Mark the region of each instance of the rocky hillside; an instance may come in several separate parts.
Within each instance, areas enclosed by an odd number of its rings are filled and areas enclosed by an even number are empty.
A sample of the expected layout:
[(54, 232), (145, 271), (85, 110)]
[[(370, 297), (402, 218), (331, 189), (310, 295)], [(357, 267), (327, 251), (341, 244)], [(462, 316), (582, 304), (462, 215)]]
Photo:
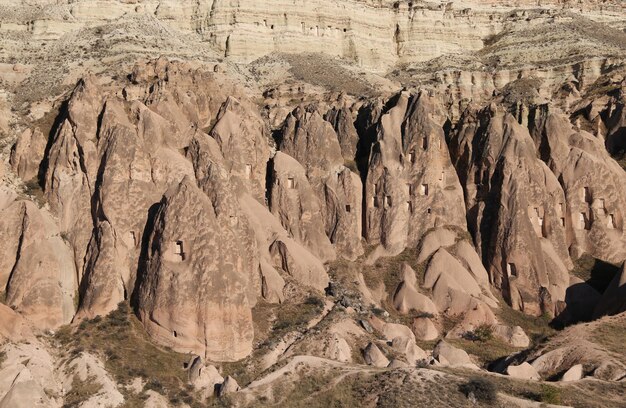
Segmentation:
[(626, 230), (626, 11), (621, 1), (413, 1), (329, 0), (309, 2), (107, 0), (97, 1), (0, 1), (0, 408), (29, 407), (372, 406), (522, 406), (621, 407), (626, 396)]

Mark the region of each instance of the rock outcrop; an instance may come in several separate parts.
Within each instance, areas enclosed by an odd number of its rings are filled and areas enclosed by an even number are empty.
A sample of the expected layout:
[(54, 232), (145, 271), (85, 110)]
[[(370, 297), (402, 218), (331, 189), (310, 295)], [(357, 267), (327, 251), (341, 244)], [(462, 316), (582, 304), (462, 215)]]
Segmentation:
[(4, 254), (0, 263), (0, 283), (5, 290), (6, 304), (32, 322), (37, 331), (46, 331), (71, 322), (75, 312), (75, 299), (77, 288), (77, 277), (70, 246), (61, 235), (52, 216), (29, 201), (15, 201), (0, 213), (0, 253)]
[(406, 246), (415, 246), (430, 228), (434, 227), (451, 226), (464, 230), (466, 226), (463, 207), (463, 193), (449, 156), (443, 129), (445, 115), (438, 101), (424, 92), (414, 96), (404, 92), (389, 101), (390, 108), (381, 116), (377, 129), (377, 136), (370, 153), (365, 191), (365, 214), (364, 235), (370, 244), (381, 244), (390, 254), (399, 254)]
[(155, 216), (154, 226), (149, 236), (144, 276), (141, 277), (138, 295), (139, 314), (148, 333), (156, 340), (177, 350), (193, 352), (211, 360), (222, 361), (233, 361), (243, 358), (251, 352), (253, 335), (251, 308), (254, 304), (251, 276), (256, 272), (250, 259), (257, 249), (246, 245), (245, 231), (234, 213), (236, 200), (226, 186), (220, 184), (226, 177), (224, 170), (216, 166), (208, 169), (207, 177), (201, 184), (206, 193), (195, 185), (195, 181), (187, 178), (166, 193)]

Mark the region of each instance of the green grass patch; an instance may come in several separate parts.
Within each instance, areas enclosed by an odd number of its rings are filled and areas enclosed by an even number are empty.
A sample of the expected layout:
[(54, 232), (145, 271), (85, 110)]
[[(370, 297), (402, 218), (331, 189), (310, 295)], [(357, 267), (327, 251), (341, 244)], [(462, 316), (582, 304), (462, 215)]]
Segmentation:
[(490, 363), (498, 359), (510, 355), (520, 350), (499, 339), (492, 336), (493, 337), (483, 340), (470, 340), (462, 338), (460, 339), (452, 339), (446, 340), (451, 344), (466, 351), (468, 353), (478, 358), (483, 365)]

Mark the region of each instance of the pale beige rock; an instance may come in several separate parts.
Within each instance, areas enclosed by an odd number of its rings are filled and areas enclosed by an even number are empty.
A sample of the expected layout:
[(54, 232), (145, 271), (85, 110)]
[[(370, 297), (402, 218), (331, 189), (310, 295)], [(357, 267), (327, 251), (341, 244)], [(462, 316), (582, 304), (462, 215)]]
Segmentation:
[(13, 311), (10, 307), (0, 304), (0, 341), (20, 342), (21, 341), (33, 337), (33, 334), (27, 322), (20, 315)]
[(406, 358), (409, 365), (415, 365), (416, 362), (420, 360), (424, 360), (428, 357), (427, 353), (415, 344), (415, 340), (411, 338), (403, 336), (400, 336), (393, 339), (391, 344), (393, 349), (398, 352), (402, 353)]
[(441, 362), (445, 361), (448, 364), (455, 366), (474, 365), (468, 354), (464, 350), (457, 348), (442, 340), (440, 340), (437, 344), (433, 350), (433, 357), (437, 359)]
[(517, 366), (509, 365), (506, 370), (506, 374), (512, 377), (521, 379), (530, 380), (540, 380), (541, 378), (537, 372), (534, 367), (526, 362), (524, 362)]
[(32, 323), (37, 332), (56, 328), (71, 321), (75, 311), (74, 300), (77, 288), (76, 277), (71, 250), (67, 244), (61, 237), (52, 217), (47, 211), (38, 209), (34, 203), (27, 201), (16, 201), (0, 213), (0, 253), (5, 254), (0, 263), (0, 281), (6, 288), (6, 303)]
[(522, 348), (530, 346), (530, 340), (524, 331), (520, 326), (516, 326), (512, 327), (504, 325), (494, 325), (493, 328), (493, 333), (495, 336), (500, 338), (512, 346)]
[(352, 354), (351, 349), (346, 339), (342, 337), (337, 333), (333, 333), (332, 337), (329, 339), (329, 343), (326, 354), (329, 358), (337, 361), (344, 362), (348, 363), (352, 361)]
[(303, 165), (309, 182), (319, 201), (326, 234), (335, 246), (339, 254), (348, 259), (353, 260), (364, 252), (361, 243), (361, 216), (362, 184), (359, 177), (343, 166), (344, 161), (339, 144), (338, 137), (331, 124), (323, 119), (318, 107), (314, 106), (298, 106), (285, 120), (279, 145), (281, 151), (291, 156)]
[(385, 355), (381, 351), (374, 343), (369, 343), (363, 351), (365, 361), (368, 365), (372, 365), (376, 367), (386, 367), (389, 365), (389, 361)]
[(196, 378), (192, 382), (195, 389), (200, 391), (205, 398), (211, 397), (215, 395), (216, 386), (220, 385), (224, 382), (224, 378), (220, 375), (217, 369), (212, 365), (205, 366), (201, 363), (200, 371)]
[(563, 375), (560, 381), (564, 382), (568, 382), (577, 381), (583, 378), (584, 375), (583, 366), (582, 364), (576, 364), (566, 371)]
[(218, 396), (223, 396), (229, 394), (234, 393), (240, 390), (240, 387), (237, 382), (233, 377), (229, 376), (227, 376), (224, 380), (224, 382), (220, 385), (218, 393)]
[(382, 320), (375, 316), (371, 316), (369, 320), (370, 324), (384, 336), (386, 340), (391, 341), (397, 337), (406, 337), (412, 339), (412, 341), (415, 341), (415, 336), (409, 327), (401, 324), (396, 323), (392, 323), (386, 322)]
[(40, 163), (43, 158), (47, 142), (46, 138), (38, 128), (33, 129), (35, 130), (28, 129), (23, 132), (18, 138), (11, 151), (10, 162), (13, 171), (24, 180), (28, 181), (34, 178), (38, 175)]
[(392, 107), (380, 118), (375, 142), (370, 152), (365, 192), (365, 212), (364, 235), (370, 244), (380, 244), (393, 254), (399, 254), (406, 246), (415, 246), (432, 227), (455, 226), (462, 230), (466, 229), (463, 194), (460, 184), (450, 160), (443, 130), (445, 115), (438, 100), (424, 92), (414, 96), (404, 91), (388, 102)]
[(245, 106), (235, 98), (229, 97), (222, 106), (217, 116), (216, 123), (211, 132), (211, 136), (215, 138), (220, 146), (223, 155), (229, 163), (230, 174), (240, 183), (256, 198), (260, 200), (265, 199), (266, 168), (270, 155), (270, 148), (268, 144), (269, 130), (257, 113), (252, 109)]
[(284, 299), (283, 289), (285, 285), (285, 281), (276, 270), (265, 260), (261, 258), (260, 264), (262, 292), (261, 293), (264, 299), (265, 299), (269, 302), (276, 303), (281, 303)]
[(103, 406), (115, 407), (120, 405), (125, 401), (124, 397), (117, 387), (117, 383), (111, 377), (104, 368), (104, 363), (95, 356), (89, 353), (83, 352), (65, 364), (63, 368), (66, 374), (63, 379), (64, 390), (71, 391), (75, 375), (82, 381), (92, 381), (100, 385), (100, 389), (98, 393), (89, 397), (83, 402), (81, 406), (90, 407), (98, 407)]
[(60, 395), (62, 390), (55, 368), (55, 361), (43, 344), (31, 338), (29, 341), (17, 344), (13, 343), (5, 344), (2, 348), (4, 355), (4, 360), (0, 370), (0, 406), (4, 408), (25, 407), (46, 407), (60, 408), (61, 404), (50, 396), (53, 395)]
[(163, 396), (152, 390), (146, 391), (147, 398), (144, 403), (144, 408), (169, 408), (168, 399)]
[(427, 317), (418, 317), (413, 320), (412, 326), (412, 330), (415, 335), (416, 339), (424, 341), (431, 341), (436, 339), (439, 337), (439, 333), (437, 329), (431, 320)]
[(417, 260), (418, 263), (424, 262), (434, 254), (439, 248), (452, 246), (456, 241), (456, 233), (444, 228), (438, 228), (429, 232), (420, 243), (420, 251)]
[(401, 313), (405, 314), (412, 310), (419, 312), (435, 315), (439, 314), (437, 308), (428, 297), (418, 292), (415, 272), (408, 264), (403, 263), (401, 272), (403, 279), (396, 289), (393, 298), (393, 303), (396, 310)]
[(462, 266), (460, 262), (444, 249), (440, 248), (432, 257), (429, 263), (425, 274), (424, 283), (424, 288), (433, 290), (433, 302), (441, 312), (445, 311), (450, 314), (459, 314), (468, 309), (471, 298), (480, 298), (482, 295), (482, 291), (471, 274)]

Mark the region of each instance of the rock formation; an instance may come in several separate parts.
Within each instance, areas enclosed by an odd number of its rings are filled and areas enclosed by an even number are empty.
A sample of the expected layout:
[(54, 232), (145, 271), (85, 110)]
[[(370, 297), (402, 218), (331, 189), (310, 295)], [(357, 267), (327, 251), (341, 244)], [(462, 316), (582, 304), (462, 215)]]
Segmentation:
[(251, 352), (253, 334), (251, 309), (256, 299), (250, 297), (251, 277), (254, 272), (249, 257), (254, 255), (255, 249), (244, 244), (242, 227), (231, 215), (234, 209), (227, 189), (217, 183), (225, 178), (224, 170), (218, 167), (212, 170), (217, 174), (209, 174), (205, 187), (213, 196), (214, 201), (195, 185), (194, 181), (186, 178), (166, 193), (155, 216), (154, 228), (149, 237), (145, 273), (140, 282), (138, 297), (138, 306), (141, 318), (149, 334), (159, 341), (176, 349), (198, 353), (208, 359), (220, 361), (240, 360)]

